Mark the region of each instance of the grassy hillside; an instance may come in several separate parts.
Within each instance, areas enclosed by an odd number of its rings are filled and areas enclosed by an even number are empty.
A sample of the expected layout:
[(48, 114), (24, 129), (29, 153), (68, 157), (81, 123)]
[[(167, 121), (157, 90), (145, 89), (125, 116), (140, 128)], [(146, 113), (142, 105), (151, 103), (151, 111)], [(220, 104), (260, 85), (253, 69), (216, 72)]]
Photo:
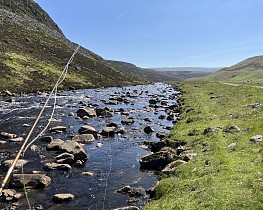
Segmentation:
[(251, 82), (251, 80), (255, 82), (257, 81), (259, 82), (263, 81), (263, 56), (257, 56), (245, 60), (235, 65), (228, 68), (223, 68), (223, 69), (219, 71), (202, 78), (198, 78), (205, 81), (222, 81), (243, 82)]
[[(263, 119), (263, 106), (253, 108), (252, 104), (263, 102), (262, 96), (263, 92), (263, 88), (240, 85), (236, 86), (213, 82), (186, 82), (177, 85), (182, 89), (183, 93), (181, 100), (183, 104), (181, 111), (181, 120), (175, 126), (171, 134), (170, 141), (179, 140), (186, 142), (186, 153), (197, 153), (197, 156), (185, 164), (181, 165), (168, 175), (162, 175), (162, 178), (156, 188), (157, 192), (157, 200), (151, 201), (144, 209), (148, 210), (159, 209), (165, 209), (170, 210), (174, 209), (189, 210), (203, 209), (212, 210), (221, 210), (225, 209), (232, 210), (258, 210), (263, 209), (263, 198), (262, 143), (254, 143), (249, 141), (252, 136), (258, 135), (262, 135)], [(229, 127), (234, 125), (238, 126), (241, 131), (233, 132), (229, 131)], [(212, 132), (204, 134), (205, 128), (211, 128)]]
[[(0, 38), (0, 72), (1, 76), (0, 81), (0, 92), (6, 89), (15, 92), (33, 92), (39, 90), (46, 90), (51, 88), (64, 66), (67, 62), (77, 45), (66, 39), (62, 32), (46, 13), (32, 0), (22, 0), (18, 1), (0, 1), (0, 19), (1, 23)], [(76, 56), (69, 69), (69, 73), (60, 88), (67, 88), (72, 87), (79, 88), (126, 85), (142, 83), (145, 81), (118, 70), (107, 63), (101, 57), (86, 49), (82, 48)]]

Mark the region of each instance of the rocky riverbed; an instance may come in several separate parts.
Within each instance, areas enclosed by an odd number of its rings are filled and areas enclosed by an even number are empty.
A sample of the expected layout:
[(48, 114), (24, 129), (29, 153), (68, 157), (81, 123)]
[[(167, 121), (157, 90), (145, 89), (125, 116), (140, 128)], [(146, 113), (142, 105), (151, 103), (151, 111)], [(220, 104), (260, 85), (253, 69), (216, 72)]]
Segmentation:
[[(9, 183), (6, 188), (11, 188), (0, 200), (0, 208), (13, 208), (26, 209), (28, 205), (24, 195), (21, 175), (21, 165), (24, 165), (24, 171), (27, 175), (26, 179), (30, 203), (36, 209), (113, 209), (128, 206), (142, 207), (155, 192), (151, 189), (157, 181), (156, 171), (162, 170), (170, 163), (177, 159), (177, 154), (170, 151), (160, 150), (167, 145), (165, 139), (173, 125), (178, 119), (178, 107), (177, 100), (180, 94), (169, 85), (158, 83), (153, 85), (146, 85), (67, 91), (62, 91), (58, 94), (55, 113), (48, 130), (35, 142), (30, 146), (23, 158), (26, 161), (20, 161)], [(9, 165), (17, 152), (41, 108), (47, 94), (14, 95), (7, 93), (6, 96), (0, 98), (0, 158), (1, 165), (0, 178), (2, 180)], [(40, 121), (34, 133), (34, 137), (44, 128), (52, 110), (52, 101)], [(182, 165), (183, 160), (177, 162)]]

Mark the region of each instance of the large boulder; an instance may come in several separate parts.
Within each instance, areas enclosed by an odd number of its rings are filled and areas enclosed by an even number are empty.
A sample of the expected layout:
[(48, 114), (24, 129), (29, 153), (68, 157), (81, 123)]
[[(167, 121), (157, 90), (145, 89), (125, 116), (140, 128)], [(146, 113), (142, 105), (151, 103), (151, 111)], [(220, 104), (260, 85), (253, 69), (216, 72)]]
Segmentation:
[(74, 159), (77, 160), (81, 160), (86, 161), (88, 159), (88, 155), (87, 154), (84, 150), (80, 145), (80, 144), (74, 141), (70, 141), (68, 140), (64, 142), (60, 147), (60, 149), (64, 152), (66, 152), (74, 155)]
[(43, 174), (13, 174), (9, 182), (12, 187), (20, 189), (24, 187), (24, 183), (26, 187), (34, 188), (37, 189), (47, 187), (51, 182), (51, 178)]
[(177, 155), (172, 152), (168, 151), (160, 151), (160, 152), (149, 154), (141, 158), (139, 162), (140, 162), (140, 168), (143, 169), (160, 171), (165, 168), (168, 164), (174, 161), (178, 158)]
[(90, 117), (95, 117), (96, 115), (96, 111), (94, 109), (88, 108), (80, 108), (77, 112), (77, 116), (81, 117), (79, 118)]

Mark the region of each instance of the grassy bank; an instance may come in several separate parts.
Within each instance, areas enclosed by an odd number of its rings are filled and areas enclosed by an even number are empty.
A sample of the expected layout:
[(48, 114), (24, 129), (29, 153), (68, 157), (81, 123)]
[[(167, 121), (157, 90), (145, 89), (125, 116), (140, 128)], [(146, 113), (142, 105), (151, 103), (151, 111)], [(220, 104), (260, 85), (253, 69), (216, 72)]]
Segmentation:
[[(254, 108), (250, 105), (257, 103), (263, 103), (263, 88), (244, 86), (236, 86), (219, 83), (185, 82), (187, 83), (176, 84), (182, 89), (183, 93), (182, 99), (183, 105), (181, 111), (181, 120), (175, 126), (171, 134), (170, 140), (181, 140), (187, 142), (186, 148), (188, 153), (197, 153), (198, 155), (187, 163), (179, 166), (169, 175), (163, 175), (161, 180), (156, 188), (157, 192), (157, 199), (149, 203), (144, 209), (215, 209), (263, 209), (262, 150), (262, 143), (253, 143), (248, 140), (253, 136), (263, 134), (263, 107)], [(227, 129), (233, 125), (237, 126), (242, 130), (239, 132), (227, 132)], [(213, 132), (204, 135), (204, 130), (209, 127), (213, 128)]]

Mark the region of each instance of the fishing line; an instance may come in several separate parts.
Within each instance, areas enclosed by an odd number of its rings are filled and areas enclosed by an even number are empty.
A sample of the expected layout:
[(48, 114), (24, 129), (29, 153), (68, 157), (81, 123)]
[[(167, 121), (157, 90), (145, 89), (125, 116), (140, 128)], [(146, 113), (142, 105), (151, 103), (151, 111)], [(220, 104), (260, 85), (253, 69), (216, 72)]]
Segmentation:
[(108, 146), (109, 154), (108, 152), (109, 162), (109, 170), (106, 176), (105, 181), (105, 187), (103, 199), (103, 205), (102, 210), (104, 210), (105, 206), (106, 199), (107, 197), (108, 185), (108, 181), (111, 174), (112, 168), (112, 162), (113, 164), (112, 155), (111, 144), (111, 140), (110, 138)]
[[(102, 210), (104, 210), (107, 196), (108, 186), (108, 181), (111, 174), (112, 168), (113, 159), (112, 158), (111, 140), (110, 134), (108, 133), (109, 142), (108, 147), (108, 151), (109, 151), (108, 155), (109, 159), (109, 170), (106, 176), (105, 181), (105, 187), (103, 199), (103, 203)], [(107, 114), (106, 115), (106, 122), (108, 121)]]
[[(47, 98), (45, 103), (35, 121), (25, 140), (17, 154), (16, 157), (12, 163), (5, 177), (2, 182), (0, 189), (0, 195), (2, 195), (2, 192), (14, 169), (16, 164), (20, 157), (20, 156), (24, 156), (26, 152), (30, 145), (32, 145), (39, 137), (41, 135), (44, 133), (51, 121), (52, 120), (48, 120), (48, 122), (44, 129), (38, 134), (36, 138), (34, 138), (28, 145), (28, 142), (32, 134), (44, 111), (47, 106), (49, 101), (54, 93), (57, 94), (57, 89), (58, 87), (64, 80), (68, 71), (69, 66), (72, 62), (74, 58), (74, 57), (80, 48), (80, 44), (78, 46), (73, 53), (67, 63), (60, 75), (52, 90)], [(56, 103), (57, 102), (54, 102), (52, 113), (51, 115), (53, 116), (56, 104)], [(25, 181), (23, 175), (23, 183)], [(29, 203), (29, 207), (31, 210), (31, 207)], [(56, 97), (55, 96), (55, 100), (56, 101)], [(23, 168), (23, 163), (22, 166)], [(26, 195), (27, 197), (27, 192)]]

